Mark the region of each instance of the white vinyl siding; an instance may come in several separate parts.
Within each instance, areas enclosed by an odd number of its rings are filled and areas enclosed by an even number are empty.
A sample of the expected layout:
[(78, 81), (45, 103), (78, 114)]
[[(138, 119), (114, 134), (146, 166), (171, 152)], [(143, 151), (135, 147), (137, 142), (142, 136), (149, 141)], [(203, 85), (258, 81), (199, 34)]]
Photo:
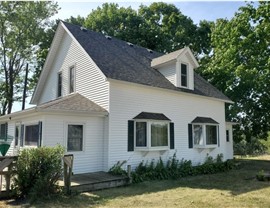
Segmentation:
[(173, 64), (167, 65), (160, 68), (158, 70), (161, 74), (173, 84), (176, 85), (176, 66), (174, 62)]
[[(189, 94), (180, 93), (162, 89), (127, 83), (114, 81), (110, 81), (110, 114), (109, 118), (110, 122), (109, 131), (109, 142), (108, 169), (118, 161), (127, 160), (127, 164), (129, 164), (133, 167), (137, 166), (142, 160), (147, 161), (154, 159), (158, 160), (160, 156), (165, 160), (172, 156), (176, 152), (177, 156), (179, 159), (183, 158), (192, 161), (194, 165), (204, 161), (207, 154), (216, 157), (217, 154), (223, 153), (225, 159), (231, 158), (231, 156), (224, 153), (227, 151), (225, 147), (226, 140), (225, 135), (225, 118), (224, 102), (212, 100), (201, 96), (193, 96)], [(175, 150), (159, 151), (150, 151), (144, 154), (139, 151), (127, 152), (127, 121), (142, 112), (142, 111), (147, 112), (162, 113), (174, 122), (175, 136)], [(213, 149), (205, 148), (202, 152), (195, 148), (191, 149), (188, 148), (188, 125), (196, 116), (210, 117), (218, 122), (219, 122), (220, 142), (220, 147)]]
[(63, 97), (69, 94), (69, 68), (74, 65), (76, 69), (75, 76), (75, 91), (86, 97), (107, 110), (109, 109), (109, 85), (105, 78), (105, 77), (92, 60), (86, 53), (70, 36), (65, 33), (61, 43), (56, 57), (54, 58), (50, 73), (46, 81), (38, 103), (39, 104), (53, 100), (57, 98), (57, 91), (58, 77), (57, 75), (61, 70), (62, 74), (62, 95)]
[(76, 151), (66, 152), (74, 154), (74, 174), (100, 171), (104, 170), (104, 155), (104, 118), (100, 117), (74, 116), (62, 116), (47, 115), (43, 124), (43, 132), (47, 132), (43, 136), (43, 146), (54, 146), (58, 144), (64, 145), (67, 151), (67, 124), (83, 125), (83, 129), (84, 133), (83, 138), (83, 151)]

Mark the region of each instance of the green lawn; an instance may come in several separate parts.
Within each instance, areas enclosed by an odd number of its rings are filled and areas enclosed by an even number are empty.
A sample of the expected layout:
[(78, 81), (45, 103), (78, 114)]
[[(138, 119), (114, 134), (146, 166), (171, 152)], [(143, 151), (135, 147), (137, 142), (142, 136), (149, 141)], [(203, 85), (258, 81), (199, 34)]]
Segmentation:
[[(239, 168), (225, 173), (197, 176), (184, 178), (177, 180), (151, 181), (120, 188), (99, 191), (91, 193), (84, 193), (75, 195), (68, 197), (64, 196), (52, 199), (50, 202), (45, 202), (33, 205), (30, 207), (73, 207), (77, 208), (88, 207), (135, 207), (270, 207), (270, 182), (260, 182), (255, 179), (256, 173), (262, 169), (270, 173), (270, 156), (263, 156), (263, 157), (243, 159), (237, 159), (240, 163)], [(0, 206), (8, 207), (10, 206), (15, 207), (28, 207), (28, 203), (8, 201), (1, 201)]]

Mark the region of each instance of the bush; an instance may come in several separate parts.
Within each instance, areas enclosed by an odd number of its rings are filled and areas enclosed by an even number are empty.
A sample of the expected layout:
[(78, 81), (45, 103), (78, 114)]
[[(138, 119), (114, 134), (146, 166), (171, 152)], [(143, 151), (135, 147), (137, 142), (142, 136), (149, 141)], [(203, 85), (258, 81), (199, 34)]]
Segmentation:
[(142, 162), (138, 165), (136, 169), (131, 174), (133, 184), (136, 183), (148, 180), (177, 179), (183, 177), (195, 175), (206, 174), (210, 174), (227, 171), (233, 168), (234, 164), (232, 160), (228, 160), (225, 162), (223, 162), (223, 155), (221, 154), (217, 155), (216, 159), (212, 158), (211, 156), (207, 156), (205, 160), (204, 164), (197, 166), (192, 166), (192, 162), (189, 160), (185, 160), (183, 159), (180, 161), (176, 159), (175, 153), (172, 158), (169, 159), (166, 165), (164, 163), (161, 158), (160, 158), (156, 164), (153, 159), (150, 164)]
[(58, 193), (59, 189), (57, 182), (62, 174), (62, 158), (64, 154), (64, 149), (59, 145), (55, 147), (43, 147), (27, 149), (23, 149), (19, 154), (17, 162), (17, 168), (15, 172), (15, 177), (13, 177), (13, 189), (18, 197), (29, 197), (30, 201), (34, 201), (37, 199), (44, 199), (48, 198), (53, 194)]
[(126, 162), (127, 161), (121, 161), (123, 162), (118, 161), (117, 164), (115, 164), (111, 169), (110, 167), (109, 173), (111, 173), (113, 175), (120, 175), (125, 176), (127, 175), (127, 171), (123, 170), (122, 167)]

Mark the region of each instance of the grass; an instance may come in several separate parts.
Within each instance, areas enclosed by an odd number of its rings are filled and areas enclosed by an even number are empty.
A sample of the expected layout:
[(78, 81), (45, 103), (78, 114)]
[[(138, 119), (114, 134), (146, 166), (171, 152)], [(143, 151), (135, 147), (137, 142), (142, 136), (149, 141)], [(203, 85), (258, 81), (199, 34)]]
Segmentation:
[(138, 207), (208, 207), (270, 207), (270, 182), (260, 182), (255, 179), (256, 174), (262, 169), (267, 172), (270, 172), (270, 155), (253, 158), (237, 159), (239, 165), (238, 169), (223, 173), (182, 178), (178, 180), (171, 180), (144, 182), (125, 187), (110, 189), (88, 193), (83, 193), (70, 196), (61, 196), (46, 202), (41, 202), (30, 206), (27, 202), (17, 201), (0, 201), (0, 207), (53, 207), (74, 207), (78, 208), (89, 207), (97, 208), (108, 207)]

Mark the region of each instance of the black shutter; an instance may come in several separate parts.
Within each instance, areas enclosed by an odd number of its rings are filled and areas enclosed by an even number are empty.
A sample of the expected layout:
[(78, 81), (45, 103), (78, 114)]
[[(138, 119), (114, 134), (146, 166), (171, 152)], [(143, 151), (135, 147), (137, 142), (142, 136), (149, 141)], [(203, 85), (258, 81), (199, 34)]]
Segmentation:
[(24, 136), (24, 125), (21, 125), (21, 129), (20, 142), (20, 146), (23, 146)]
[(174, 123), (170, 123), (170, 149), (174, 149)]
[(41, 147), (42, 141), (42, 123), (40, 120), (38, 126), (39, 124), (39, 135), (38, 146)]
[(218, 147), (220, 147), (220, 141), (219, 130), (219, 126), (217, 126), (217, 139)]
[(193, 135), (192, 124), (188, 124), (188, 134), (189, 148), (193, 148)]
[(130, 120), (128, 122), (128, 151), (134, 151), (134, 121)]

